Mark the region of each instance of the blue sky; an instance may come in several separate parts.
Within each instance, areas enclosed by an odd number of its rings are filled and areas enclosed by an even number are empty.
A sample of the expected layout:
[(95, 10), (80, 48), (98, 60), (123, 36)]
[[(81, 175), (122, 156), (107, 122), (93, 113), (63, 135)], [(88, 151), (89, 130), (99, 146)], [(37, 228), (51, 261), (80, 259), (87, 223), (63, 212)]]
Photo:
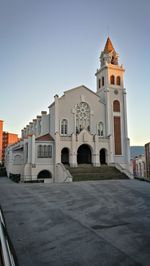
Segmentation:
[(150, 47), (150, 36), (149, 32), (150, 20), (150, 0), (144, 0), (67, 0), (0, 0), (0, 93), (0, 119), (4, 120), (4, 130), (17, 133), (43, 110), (48, 110), (47, 108), (52, 101), (55, 94), (62, 95), (64, 91), (83, 84), (96, 92), (96, 84), (95, 73), (97, 68), (99, 68), (99, 56), (104, 47), (109, 32), (109, 34), (115, 49), (120, 55), (120, 61), (124, 66), (126, 70), (125, 75), (125, 86), (127, 90), (128, 124), (128, 128), (131, 145), (143, 145), (150, 140), (150, 125), (149, 121), (150, 107), (149, 101), (150, 97), (150, 55), (149, 51)]

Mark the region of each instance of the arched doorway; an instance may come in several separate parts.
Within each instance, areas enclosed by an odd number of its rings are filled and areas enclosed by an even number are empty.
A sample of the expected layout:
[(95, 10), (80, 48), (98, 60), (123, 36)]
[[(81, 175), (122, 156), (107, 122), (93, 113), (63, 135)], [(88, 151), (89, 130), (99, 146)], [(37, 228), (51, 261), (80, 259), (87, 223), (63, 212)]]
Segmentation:
[(81, 145), (78, 149), (77, 154), (77, 163), (80, 164), (91, 164), (91, 151), (89, 146), (85, 144)]
[(52, 178), (52, 177), (51, 173), (47, 170), (43, 170), (41, 171), (40, 171), (37, 177), (39, 179), (43, 179)]
[(101, 164), (106, 164), (106, 150), (104, 148), (100, 150), (100, 164), (103, 165)]
[(61, 152), (61, 162), (64, 164), (69, 164), (69, 149), (67, 148), (63, 148)]

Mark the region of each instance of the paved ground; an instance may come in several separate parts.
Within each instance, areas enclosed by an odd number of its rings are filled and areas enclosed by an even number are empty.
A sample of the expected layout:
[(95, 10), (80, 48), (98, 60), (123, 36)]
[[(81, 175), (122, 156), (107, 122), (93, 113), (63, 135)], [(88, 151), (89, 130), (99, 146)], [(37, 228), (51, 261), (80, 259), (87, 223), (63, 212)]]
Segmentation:
[(110, 181), (98, 181), (63, 184), (15, 184), (5, 178), (0, 178), (0, 204), (2, 205), (9, 233), (17, 254), (20, 266), (65, 266), (95, 266), (112, 265), (116, 266), (121, 265), (127, 266), (150, 265), (150, 183), (142, 182), (134, 180)]

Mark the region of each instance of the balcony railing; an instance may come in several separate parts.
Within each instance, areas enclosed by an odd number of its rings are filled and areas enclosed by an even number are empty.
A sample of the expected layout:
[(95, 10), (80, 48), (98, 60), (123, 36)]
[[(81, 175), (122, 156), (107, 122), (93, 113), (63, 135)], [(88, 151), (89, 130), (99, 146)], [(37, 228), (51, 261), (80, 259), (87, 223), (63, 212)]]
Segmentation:
[(10, 239), (9, 239), (3, 214), (1, 207), (0, 208), (0, 266), (17, 266), (18, 264), (13, 252), (11, 242), (10, 244)]

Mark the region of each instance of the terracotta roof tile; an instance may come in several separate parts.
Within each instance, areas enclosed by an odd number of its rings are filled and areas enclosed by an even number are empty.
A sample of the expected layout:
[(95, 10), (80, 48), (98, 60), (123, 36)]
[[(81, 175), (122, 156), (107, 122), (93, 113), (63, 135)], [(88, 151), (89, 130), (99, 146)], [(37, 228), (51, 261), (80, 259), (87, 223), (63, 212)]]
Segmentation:
[(36, 140), (41, 141), (54, 141), (54, 140), (50, 134), (47, 134), (36, 138)]
[(109, 53), (114, 50), (114, 48), (111, 41), (109, 37), (108, 36), (105, 46), (104, 51), (105, 53)]

